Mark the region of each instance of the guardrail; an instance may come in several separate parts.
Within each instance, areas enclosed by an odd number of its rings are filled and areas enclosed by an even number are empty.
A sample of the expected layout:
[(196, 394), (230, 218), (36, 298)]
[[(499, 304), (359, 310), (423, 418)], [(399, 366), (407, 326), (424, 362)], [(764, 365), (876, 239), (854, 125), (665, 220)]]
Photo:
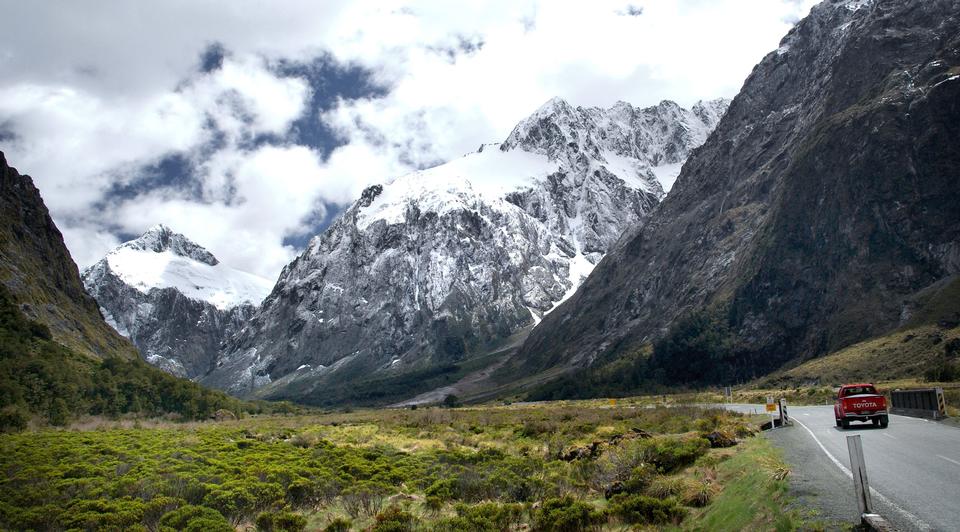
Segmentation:
[(935, 419), (940, 419), (946, 416), (944, 395), (941, 387), (936, 388), (897, 390), (891, 391), (891, 413), (916, 417)]

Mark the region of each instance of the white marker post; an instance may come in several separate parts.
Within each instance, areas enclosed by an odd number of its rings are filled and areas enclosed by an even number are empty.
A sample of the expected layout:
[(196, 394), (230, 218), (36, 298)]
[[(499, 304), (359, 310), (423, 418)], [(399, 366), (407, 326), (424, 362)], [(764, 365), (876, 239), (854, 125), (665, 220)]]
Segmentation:
[(776, 413), (777, 407), (775, 402), (773, 396), (767, 396), (766, 401), (766, 411), (770, 413), (771, 417), (771, 430), (775, 429), (775, 425)]
[(781, 426), (785, 426), (789, 424), (789, 418), (787, 410), (787, 402), (785, 398), (780, 398), (779, 403), (780, 414)]
[(872, 514), (872, 502), (863, 453), (862, 444), (860, 435), (847, 436), (847, 440), (851, 469), (859, 510), (861, 515)]

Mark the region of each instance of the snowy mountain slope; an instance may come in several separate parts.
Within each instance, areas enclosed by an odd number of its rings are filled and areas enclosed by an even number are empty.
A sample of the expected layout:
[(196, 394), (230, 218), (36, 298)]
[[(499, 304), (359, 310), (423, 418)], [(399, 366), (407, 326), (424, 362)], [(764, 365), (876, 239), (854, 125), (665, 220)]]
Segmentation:
[(226, 310), (244, 304), (257, 306), (272, 288), (270, 281), (261, 277), (234, 269), (220, 263), (207, 251), (161, 225), (152, 228), (139, 238), (124, 244), (108, 253), (106, 257), (91, 269), (108, 268), (126, 284), (145, 294), (156, 288), (174, 288), (189, 298), (210, 303), (220, 310)]
[[(216, 368), (203, 382), (243, 395), (269, 385), (261, 394), (320, 403), (338, 402), (359, 381), (376, 377), (402, 378), (405, 373), (430, 371), (454, 365), (534, 323), (575, 290), (627, 227), (637, 227), (665, 193), (654, 169), (678, 163), (704, 139), (725, 107), (724, 100), (684, 110), (669, 101), (648, 109), (636, 109), (622, 102), (609, 109), (583, 109), (554, 98), (517, 126), (503, 144), (482, 145), (478, 151), (443, 165), (396, 178), (366, 189), (360, 199), (283, 271), (276, 286), (244, 331), (231, 340)], [(386, 395), (365, 391), (374, 401)]]
[(196, 378), (208, 372), (223, 340), (237, 329), (269, 292), (271, 284), (268, 280), (222, 265), (211, 253), (183, 236), (162, 225), (157, 225), (135, 240), (122, 244), (83, 272), (82, 278), (87, 291), (96, 298), (107, 321), (119, 332), (132, 340), (147, 361), (175, 375)]

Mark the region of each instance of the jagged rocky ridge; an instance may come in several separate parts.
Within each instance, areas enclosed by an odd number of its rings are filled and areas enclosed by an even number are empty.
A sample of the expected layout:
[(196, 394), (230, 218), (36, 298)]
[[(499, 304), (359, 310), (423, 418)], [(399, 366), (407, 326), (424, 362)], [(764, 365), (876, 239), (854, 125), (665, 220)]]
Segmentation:
[(326, 232), (314, 238), (304, 252), (282, 271), (277, 285), (245, 329), (231, 341), (216, 369), (201, 381), (240, 394), (253, 393), (317, 403), (336, 401), (338, 392), (375, 377), (428, 372), (477, 354), (538, 321), (574, 290), (626, 228), (640, 225), (645, 214), (658, 203), (687, 155), (705, 140), (729, 103), (723, 100), (701, 103), (686, 111), (670, 101), (642, 110), (621, 102), (609, 109), (574, 107), (556, 98), (519, 124), (502, 144), (486, 145), (458, 160), (370, 187)]
[(107, 322), (119, 332), (133, 341), (146, 361), (174, 375), (193, 379), (203, 376), (213, 368), (224, 341), (237, 332), (252, 315), (256, 307), (270, 290), (270, 281), (223, 265), (207, 250), (164, 225), (157, 225), (136, 239), (122, 244), (83, 272), (83, 283), (89, 293), (95, 297)]
[(726, 333), (723, 358), (692, 360), (666, 379), (741, 379), (761, 374), (788, 361), (814, 357), (895, 328), (909, 316), (912, 295), (960, 272), (960, 2), (954, 0), (904, 1), (825, 1), (818, 5), (757, 65), (709, 140), (687, 161), (674, 189), (640, 231), (607, 256), (572, 298), (545, 319), (527, 340), (510, 371), (528, 375), (549, 368), (573, 368), (616, 359), (668, 334), (678, 317), (697, 311), (711, 317)]

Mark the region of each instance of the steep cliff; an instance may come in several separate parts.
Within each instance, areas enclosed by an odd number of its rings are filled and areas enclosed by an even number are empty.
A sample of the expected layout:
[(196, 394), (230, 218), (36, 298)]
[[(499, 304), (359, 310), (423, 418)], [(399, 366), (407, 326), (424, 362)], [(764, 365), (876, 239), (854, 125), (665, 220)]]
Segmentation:
[(818, 5), (754, 69), (713, 134), (687, 161), (673, 190), (639, 230), (606, 257), (574, 295), (535, 329), (508, 371), (534, 374), (547, 368), (575, 368), (618, 359), (658, 340), (659, 352), (648, 364), (661, 380), (680, 383), (739, 380), (763, 373), (788, 361), (812, 358), (895, 328), (910, 317), (910, 301), (917, 292), (960, 272), (960, 2), (953, 0), (909, 1), (897, 0), (827, 0)]
[(111, 357), (136, 358), (137, 354), (133, 346), (104, 323), (95, 300), (86, 293), (80, 279), (78, 269), (64, 244), (62, 236), (51, 218), (38, 190), (29, 176), (19, 174), (16, 169), (8, 166), (5, 157), (0, 152), (0, 279), (27, 316), (47, 326), (56, 341), (76, 351), (96, 358)]

